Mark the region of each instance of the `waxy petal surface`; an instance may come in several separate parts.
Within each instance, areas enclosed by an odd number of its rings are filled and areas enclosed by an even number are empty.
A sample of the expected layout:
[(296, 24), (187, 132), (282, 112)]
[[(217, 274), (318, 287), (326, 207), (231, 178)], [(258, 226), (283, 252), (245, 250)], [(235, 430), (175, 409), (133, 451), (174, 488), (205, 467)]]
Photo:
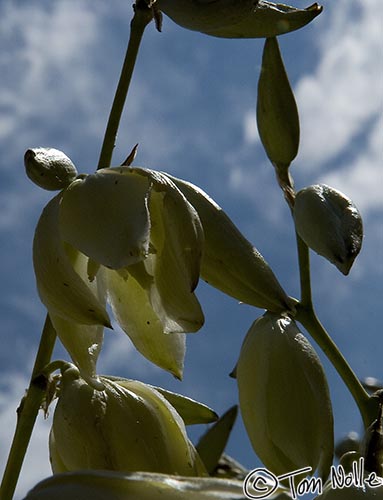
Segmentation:
[(63, 239), (100, 264), (113, 269), (118, 269), (142, 260), (147, 255), (149, 243), (150, 224), (147, 203), (149, 181), (143, 177), (121, 168), (124, 174), (116, 169), (103, 169), (94, 174), (74, 181), (64, 193), (60, 213), (60, 223)]
[(165, 334), (162, 324), (151, 306), (147, 292), (130, 274), (126, 279), (115, 271), (105, 270), (108, 293), (108, 299), (112, 307), (113, 312), (119, 324), (129, 337), (139, 352), (152, 362), (173, 374), (178, 378), (182, 378), (185, 349), (185, 334)]
[[(151, 238), (157, 253), (153, 256), (154, 282), (150, 289), (150, 295), (152, 304), (164, 326), (164, 331), (168, 333), (179, 332), (194, 332), (200, 329), (204, 321), (202, 310), (193, 291), (198, 281), (199, 273), (199, 266), (202, 250), (202, 241), (198, 216), (195, 211), (185, 199), (169, 192), (152, 192), (150, 200), (150, 209), (152, 224), (152, 231)], [(194, 223), (198, 220), (198, 224)]]
[(62, 241), (59, 226), (59, 212), (62, 196), (61, 192), (49, 202), (44, 209), (36, 227), (33, 246), (33, 260), (38, 290), (41, 300), (47, 308), (49, 312), (65, 319), (83, 324), (111, 326), (109, 317), (105, 309), (86, 283), (76, 272), (73, 268)]

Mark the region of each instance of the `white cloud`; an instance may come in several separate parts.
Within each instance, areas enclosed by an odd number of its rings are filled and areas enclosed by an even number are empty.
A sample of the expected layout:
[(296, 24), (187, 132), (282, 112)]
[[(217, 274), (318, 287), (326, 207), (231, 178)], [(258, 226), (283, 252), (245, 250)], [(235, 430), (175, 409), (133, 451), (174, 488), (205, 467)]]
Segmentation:
[(63, 112), (71, 105), (74, 109), (90, 111), (94, 107), (95, 97), (98, 81), (92, 78), (89, 70), (87, 54), (98, 38), (99, 23), (101, 22), (100, 9), (106, 9), (99, 3), (69, 1), (52, 3), (41, 2), (37, 4), (3, 2), (0, 8), (0, 13), (2, 20), (0, 70), (2, 76), (0, 100), (0, 141), (4, 141), (3, 151), (7, 154), (19, 144), (30, 145), (34, 135), (45, 127), (59, 126)]
[(337, 169), (325, 174), (320, 175), (319, 181), (330, 185), (342, 191), (354, 201), (363, 214), (371, 210), (383, 210), (383, 199), (382, 195), (383, 187), (382, 158), (383, 148), (383, 115), (380, 119), (376, 120), (371, 130), (365, 149), (361, 150), (350, 164), (344, 161)]
[(257, 125), (256, 110), (250, 110), (245, 113), (243, 125), (244, 125), (244, 137), (245, 143), (251, 144), (254, 143), (259, 142), (259, 135)]
[(296, 86), (296, 95), (300, 113), (301, 127), (301, 147), (298, 161), (307, 169), (315, 169), (346, 151), (357, 135), (363, 134), (367, 123), (373, 117), (381, 113), (382, 107), (381, 18), (379, 0), (340, 0), (334, 5), (329, 5), (323, 16), (327, 16), (328, 24), (321, 33), (317, 30), (318, 49), (320, 53), (320, 58), (314, 73), (303, 76)]

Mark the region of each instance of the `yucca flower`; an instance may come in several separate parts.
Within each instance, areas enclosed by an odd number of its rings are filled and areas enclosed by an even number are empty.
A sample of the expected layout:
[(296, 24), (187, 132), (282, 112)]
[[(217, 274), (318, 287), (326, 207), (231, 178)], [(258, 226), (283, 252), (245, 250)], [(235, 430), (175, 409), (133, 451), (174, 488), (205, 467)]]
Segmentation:
[[(192, 476), (207, 475), (206, 470), (196, 450), (188, 438), (184, 421), (176, 409), (159, 390), (151, 386), (135, 380), (100, 377), (105, 390), (97, 390), (86, 383), (75, 366), (69, 363), (62, 368), (58, 401), (54, 411), (53, 420), (49, 441), (50, 457), (53, 474), (84, 469), (99, 470), (110, 470), (122, 472), (145, 471)], [(195, 401), (188, 405), (194, 405), (196, 416), (201, 405)]]
[[(204, 316), (194, 292), (200, 276), (213, 286), (242, 302), (276, 312), (294, 309), (295, 301), (287, 296), (271, 269), (256, 248), (243, 236), (223, 210), (200, 188), (164, 173), (142, 168), (124, 166), (99, 170), (92, 175), (78, 175), (74, 165), (68, 170), (70, 160), (62, 153), (51, 149), (40, 148), (27, 151), (25, 158), (27, 173), (39, 186), (62, 189), (45, 207), (36, 228), (33, 249), (33, 259), (39, 295), (63, 344), (87, 381), (95, 387), (102, 388), (96, 376), (96, 361), (102, 345), (104, 327), (112, 324), (104, 304), (109, 302), (116, 320), (142, 355), (181, 379), (185, 350), (185, 333), (198, 331), (204, 323)], [(64, 179), (66, 171), (71, 176)]]
[(100, 170), (96, 174), (80, 176), (50, 201), (44, 209), (37, 226), (34, 240), (33, 257), (39, 295), (48, 310), (53, 324), (63, 344), (88, 380), (94, 378), (96, 361), (101, 346), (103, 326), (110, 326), (110, 320), (104, 305), (107, 297), (118, 322), (127, 333), (139, 351), (152, 361), (181, 378), (185, 348), (185, 332), (195, 332), (202, 326), (204, 319), (200, 305), (193, 292), (198, 282), (203, 240), (203, 231), (197, 212), (171, 180), (159, 173), (150, 170), (119, 167)]

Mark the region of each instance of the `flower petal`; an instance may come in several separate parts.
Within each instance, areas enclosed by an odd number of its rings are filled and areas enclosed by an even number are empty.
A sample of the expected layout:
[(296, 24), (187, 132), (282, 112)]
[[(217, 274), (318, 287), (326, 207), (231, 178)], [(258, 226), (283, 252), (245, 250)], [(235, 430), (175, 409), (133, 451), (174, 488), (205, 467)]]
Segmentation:
[[(102, 390), (104, 386), (97, 376), (96, 371), (96, 367), (97, 359), (102, 347), (103, 339), (103, 326), (95, 325), (81, 325), (75, 322), (61, 318), (60, 316), (54, 314), (50, 314), (52, 323), (61, 342), (70, 355), (73, 361), (79, 369), (82, 377), (93, 387), (98, 390)], [(84, 281), (86, 281), (88, 258), (76, 250), (72, 248), (68, 255), (74, 269)], [(106, 296), (104, 284), (102, 278), (103, 269), (100, 269), (96, 278), (92, 283), (88, 282), (89, 287), (104, 305), (106, 301)]]
[(55, 314), (64, 319), (73, 321), (83, 324), (97, 324), (110, 327), (109, 317), (105, 309), (87, 285), (75, 271), (65, 251), (59, 229), (59, 210), (62, 194), (60, 193), (47, 204), (43, 211), (36, 228), (33, 246), (33, 260), (38, 290), (41, 300), (47, 308), (50, 314)]
[(288, 297), (282, 288), (272, 270), (259, 252), (241, 233), (222, 209), (200, 188), (188, 182), (169, 176), (184, 194), (198, 212), (204, 230), (205, 240), (201, 266), (201, 275), (208, 283), (240, 301), (257, 307), (279, 312), (294, 308), (294, 301)]
[(154, 265), (154, 283), (151, 287), (150, 292), (151, 302), (163, 325), (165, 333), (182, 332), (194, 332), (200, 329), (204, 321), (203, 313), (199, 303), (193, 291), (198, 281), (199, 273), (199, 266), (202, 250), (202, 233), (199, 219), (194, 209), (183, 196), (167, 188), (165, 192), (157, 192), (153, 190), (150, 197), (150, 212), (152, 225), (151, 240), (157, 252), (153, 257)]
[(88, 384), (98, 390), (103, 390), (103, 385), (98, 378), (96, 372), (96, 364), (98, 356), (101, 350), (103, 339), (103, 327), (96, 325), (82, 325), (64, 319), (51, 313), (50, 317), (53, 325), (61, 342), (70, 355), (72, 360), (80, 370), (81, 375)]
[[(210, 408), (204, 404), (194, 400), (186, 396), (172, 392), (157, 386), (148, 386), (162, 394), (165, 398), (175, 409), (186, 425), (209, 423), (214, 422), (218, 420), (218, 415)], [(123, 387), (129, 388), (130, 379), (112, 376), (102, 377), (116, 382)]]
[(118, 269), (142, 260), (148, 252), (150, 227), (147, 201), (149, 182), (147, 178), (137, 175), (129, 169), (123, 167), (119, 169), (103, 169), (94, 174), (74, 181), (64, 193), (60, 211), (60, 222), (63, 239), (68, 242), (95, 261), (113, 269)]
[(126, 332), (139, 352), (152, 362), (173, 374), (178, 378), (182, 378), (185, 349), (185, 334), (168, 335), (164, 333), (162, 325), (150, 304), (147, 292), (143, 289), (133, 276), (123, 277), (115, 271), (106, 269), (105, 273), (108, 292), (108, 298), (115, 316), (122, 329)]

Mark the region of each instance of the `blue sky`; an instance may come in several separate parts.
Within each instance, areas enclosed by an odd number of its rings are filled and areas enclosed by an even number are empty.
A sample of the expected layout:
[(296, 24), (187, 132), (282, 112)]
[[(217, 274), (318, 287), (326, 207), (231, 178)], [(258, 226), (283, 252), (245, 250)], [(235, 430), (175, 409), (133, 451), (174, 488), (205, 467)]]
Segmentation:
[[(3, 0), (0, 5), (0, 250), (1, 255), (0, 448), (0, 471), (5, 463), (15, 421), (15, 410), (27, 384), (45, 314), (36, 292), (31, 260), (31, 246), (34, 228), (42, 208), (52, 195), (31, 184), (24, 174), (23, 155), (28, 147), (49, 146), (63, 150), (76, 164), (80, 172), (89, 173), (94, 171), (128, 36), (132, 2), (60, 1), (38, 0), (34, 2)], [(260, 144), (255, 121), (256, 90), (262, 51), (263, 40), (223, 40), (184, 30), (165, 17), (162, 35), (149, 25), (145, 35), (115, 150), (114, 163), (119, 164), (137, 141), (140, 146), (135, 165), (166, 171), (198, 184), (216, 200), (264, 256), (289, 294), (299, 295), (295, 244), (290, 216)], [(383, 72), (380, 0), (323, 0), (324, 12), (308, 27), (280, 38), (280, 45), (297, 100), (301, 122), (301, 147), (292, 171), (297, 188), (323, 181), (350, 196), (362, 212), (365, 234), (363, 248), (348, 278), (318, 256), (312, 255), (314, 298), (319, 316), (358, 375), (383, 378), (380, 315), (383, 288), (382, 167), (383, 138), (382, 111)], [(227, 376), (235, 364), (245, 332), (262, 311), (242, 305), (201, 282), (197, 292), (205, 312), (206, 324), (199, 333), (189, 335), (184, 377), (182, 384), (150, 364), (135, 352), (123, 332), (106, 332), (104, 349), (99, 362), (99, 371), (154, 383), (199, 399), (221, 412), (237, 402), (236, 384)], [(50, 472), (47, 448), (49, 422), (40, 417), (23, 472), (18, 497)], [(325, 360), (333, 400), (337, 437), (360, 427), (358, 411), (339, 378)], [(239, 421), (227, 450), (249, 468), (258, 464)], [(59, 346), (55, 357), (66, 357)], [(193, 439), (204, 429), (192, 430)]]

